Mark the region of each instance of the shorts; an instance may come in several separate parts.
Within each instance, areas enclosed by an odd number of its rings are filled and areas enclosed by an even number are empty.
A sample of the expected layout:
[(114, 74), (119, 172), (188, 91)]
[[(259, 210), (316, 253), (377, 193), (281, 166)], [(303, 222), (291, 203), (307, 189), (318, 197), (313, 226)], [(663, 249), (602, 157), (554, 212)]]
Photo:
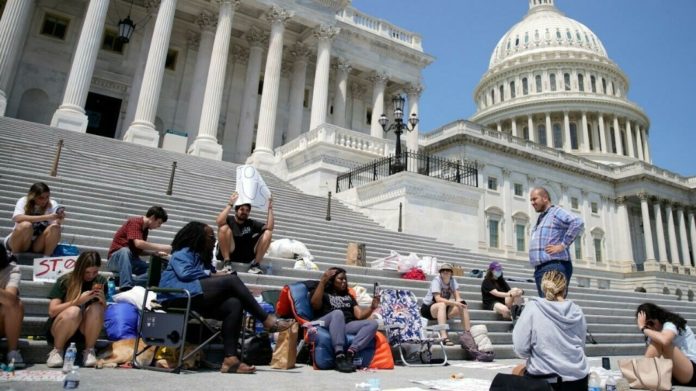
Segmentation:
[(693, 370), (692, 378), (686, 383), (681, 383), (678, 381), (673, 377), (672, 380), (673, 385), (680, 385), (690, 387), (696, 387), (696, 363), (692, 362), (691, 362)]
[[(432, 315), (430, 310), (432, 305), (435, 304), (434, 302), (429, 305), (423, 303), (420, 310), (420, 315), (425, 318), (429, 320), (437, 320)], [(462, 300), (463, 303), (466, 304), (466, 301)], [(449, 316), (446, 317), (449, 318)]]

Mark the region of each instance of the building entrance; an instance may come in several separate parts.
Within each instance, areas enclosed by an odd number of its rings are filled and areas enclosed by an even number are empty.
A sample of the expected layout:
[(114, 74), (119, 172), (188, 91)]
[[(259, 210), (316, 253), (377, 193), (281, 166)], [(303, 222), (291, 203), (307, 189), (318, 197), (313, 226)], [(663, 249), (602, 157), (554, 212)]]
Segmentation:
[(114, 138), (117, 126), (122, 100), (115, 98), (95, 93), (89, 92), (85, 108), (88, 119), (87, 133), (94, 134), (106, 137)]

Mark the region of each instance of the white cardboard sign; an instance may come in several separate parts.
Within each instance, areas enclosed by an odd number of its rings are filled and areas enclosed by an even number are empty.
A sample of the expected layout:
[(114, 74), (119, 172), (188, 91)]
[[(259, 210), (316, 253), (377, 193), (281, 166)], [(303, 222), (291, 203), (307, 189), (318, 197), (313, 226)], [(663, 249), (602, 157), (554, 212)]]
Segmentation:
[(54, 282), (63, 275), (72, 271), (73, 270), (78, 256), (62, 256), (58, 257), (43, 257), (34, 259), (33, 268), (33, 281)]
[(236, 175), (236, 192), (240, 195), (235, 204), (235, 205), (250, 204), (252, 207), (257, 208), (266, 209), (268, 205), (268, 200), (271, 196), (271, 193), (263, 179), (255, 168), (250, 165), (242, 165), (237, 168)]

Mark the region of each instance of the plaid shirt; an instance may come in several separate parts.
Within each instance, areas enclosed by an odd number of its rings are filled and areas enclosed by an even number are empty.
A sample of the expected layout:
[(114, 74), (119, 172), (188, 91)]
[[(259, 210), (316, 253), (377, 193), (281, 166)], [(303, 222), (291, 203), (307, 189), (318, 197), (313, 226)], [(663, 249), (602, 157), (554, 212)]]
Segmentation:
[[(529, 258), (531, 266), (536, 266), (554, 260), (571, 261), (570, 254), (568, 249), (578, 235), (584, 228), (584, 223), (581, 218), (570, 213), (559, 207), (553, 205), (539, 215), (537, 222), (532, 231), (529, 250)], [(555, 254), (547, 254), (544, 248), (548, 245), (562, 244), (566, 245), (564, 250)]]
[(114, 235), (108, 254), (109, 259), (114, 252), (126, 246), (130, 248), (131, 252), (136, 256), (140, 256), (143, 251), (135, 247), (134, 241), (137, 239), (146, 241), (148, 236), (149, 230), (143, 227), (144, 224), (142, 215), (135, 217), (130, 217), (119, 229)]

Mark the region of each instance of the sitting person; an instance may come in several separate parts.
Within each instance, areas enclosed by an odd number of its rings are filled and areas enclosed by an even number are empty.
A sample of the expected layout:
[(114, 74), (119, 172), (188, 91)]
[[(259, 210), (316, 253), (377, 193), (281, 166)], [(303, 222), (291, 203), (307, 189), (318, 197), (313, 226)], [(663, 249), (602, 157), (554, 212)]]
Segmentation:
[[(352, 359), (373, 340), (378, 327), (377, 321), (373, 319), (368, 319), (379, 305), (379, 297), (374, 297), (370, 307), (360, 307), (353, 296), (349, 295), (346, 270), (336, 267), (331, 267), (323, 274), (319, 283), (311, 296), (311, 307), (320, 317), (316, 320), (324, 321), (324, 325), (329, 331), (335, 355), (336, 369), (341, 372), (354, 372), (356, 369)], [(350, 346), (344, 351), (347, 333), (355, 335)]]
[(496, 261), (492, 261), (489, 266), (481, 286), (483, 309), (488, 310), (493, 310), (504, 318), (510, 320), (519, 316), (520, 306), (523, 302), (523, 290), (518, 288), (511, 288), (503, 276), (503, 269), (501, 264)]
[(15, 224), (12, 232), (5, 239), (4, 246), (13, 253), (29, 252), (41, 253), (50, 257), (61, 239), (61, 226), (65, 218), (64, 208), (59, 207), (57, 203), (50, 197), (50, 189), (45, 183), (37, 182), (30, 187), (28, 194), (17, 201), (12, 217)]
[[(177, 232), (173, 240), (171, 258), (162, 274), (159, 286), (163, 288), (176, 288), (188, 290), (192, 298), (192, 308), (199, 312), (204, 316), (222, 320), (222, 336), (225, 356), (220, 371), (224, 373), (235, 373), (248, 374), (256, 372), (256, 368), (240, 361), (237, 344), (240, 334), (243, 311), (248, 311), (271, 332), (283, 331), (292, 325), (291, 321), (281, 320), (263, 310), (248, 289), (235, 273), (216, 272), (212, 264), (215, 236), (211, 226), (198, 222), (190, 222)], [(160, 293), (159, 299), (164, 306), (185, 304), (187, 300), (185, 294)]]
[(145, 252), (151, 252), (161, 256), (169, 254), (171, 250), (170, 245), (152, 243), (147, 241), (149, 230), (158, 228), (169, 219), (165, 210), (159, 206), (151, 206), (144, 216), (130, 217), (118, 230), (115, 234), (108, 252), (108, 260), (107, 267), (111, 272), (118, 273), (120, 291), (131, 289), (135, 283), (146, 283), (147, 277), (148, 263), (139, 257)]
[(26, 365), (18, 348), (18, 344), (24, 313), (24, 307), (22, 302), (19, 297), (19, 286), (21, 278), (21, 272), (19, 266), (10, 259), (4, 246), (0, 243), (0, 336), (4, 335), (7, 339), (8, 352), (6, 357), (8, 365), (14, 360), (14, 367), (21, 370)]
[(644, 303), (637, 308), (636, 315), (637, 326), (646, 337), (648, 344), (644, 357), (661, 357), (672, 360), (673, 364), (672, 375), (674, 385), (682, 385), (690, 387), (696, 387), (696, 337), (683, 317), (651, 303)]
[(101, 263), (101, 256), (95, 251), (88, 251), (80, 254), (75, 263), (74, 270), (60, 277), (54, 284), (48, 296), (50, 300), (48, 309), (47, 336), (48, 341), (54, 345), (54, 349), (48, 355), (47, 366), (51, 368), (63, 367), (63, 355), (65, 346), (69, 340), (79, 332), (77, 337), (84, 336), (85, 348), (83, 355), (83, 367), (94, 367), (97, 361), (94, 348), (95, 344), (104, 324), (104, 313), (106, 306), (104, 291), (104, 287), (107, 282), (106, 278), (98, 274)]
[[(421, 316), (429, 320), (437, 320), (438, 325), (442, 325), (447, 324), (447, 319), (458, 316), (461, 318), (462, 326), (465, 331), (471, 330), (470, 318), (466, 301), (461, 299), (458, 289), (459, 285), (453, 277), (453, 266), (447, 262), (440, 265), (439, 274), (432, 281), (429, 289), (423, 300), (420, 312)], [(440, 330), (439, 333), (444, 340), (444, 344), (448, 346), (454, 346), (454, 344), (448, 337), (447, 330)]]
[(541, 280), (541, 288), (545, 294), (545, 298), (532, 297), (521, 314), (513, 331), (513, 349), (519, 357), (526, 359), (526, 368), (521, 371), (526, 377), (547, 379), (554, 391), (587, 391), (589, 367), (584, 351), (586, 334), (586, 321), (582, 309), (572, 301), (564, 299), (567, 283), (564, 274), (555, 270), (545, 272)]
[[(233, 192), (229, 199), (228, 203), (215, 219), (218, 227), (219, 246), (218, 251), (218, 259), (223, 260), (223, 268), (231, 269), (231, 262), (245, 263), (249, 265), (248, 273), (263, 274), (263, 270), (260, 266), (271, 243), (274, 226), (274, 217), (272, 205), (272, 199), (268, 199), (267, 223), (249, 218), (251, 211), (251, 204), (236, 205), (239, 196), (237, 192)], [(230, 216), (231, 207), (235, 210), (234, 215)]]

